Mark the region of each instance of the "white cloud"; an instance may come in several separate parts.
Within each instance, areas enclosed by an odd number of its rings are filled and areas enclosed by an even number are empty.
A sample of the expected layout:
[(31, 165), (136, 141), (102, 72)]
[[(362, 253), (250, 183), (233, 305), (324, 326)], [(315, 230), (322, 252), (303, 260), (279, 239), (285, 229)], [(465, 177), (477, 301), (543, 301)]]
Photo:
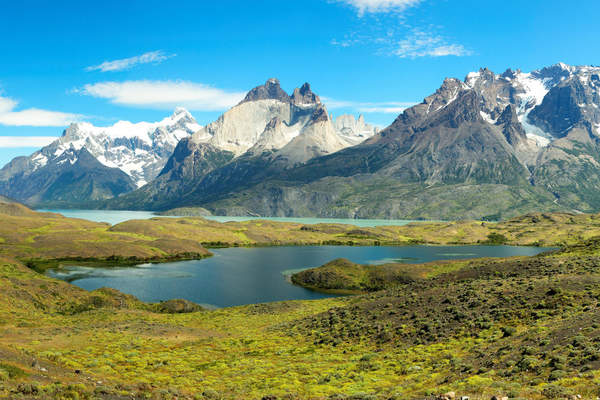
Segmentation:
[(157, 81), (141, 80), (139, 81), (111, 82), (102, 82), (86, 85), (81, 89), (76, 90), (76, 92), (98, 98), (108, 99), (115, 104), (130, 106), (170, 110), (179, 105), (195, 111), (218, 111), (230, 108), (241, 101), (246, 94), (242, 92), (229, 92), (203, 84), (185, 81)]
[(57, 137), (47, 136), (0, 136), (0, 148), (23, 148), (27, 147), (38, 148), (46, 146), (58, 139)]
[(32, 108), (18, 111), (14, 111), (19, 103), (10, 98), (0, 96), (0, 125), (13, 126), (30, 126), (34, 127), (51, 126), (56, 126), (60, 127), (68, 125), (81, 119), (82, 115)]
[(15, 108), (17, 104), (17, 102), (12, 99), (4, 97), (0, 97), (0, 114), (9, 112)]
[(322, 100), (328, 108), (333, 109), (349, 108), (365, 114), (372, 113), (395, 114), (400, 114), (406, 109), (416, 104), (415, 102), (361, 102), (337, 100), (331, 98), (321, 97)]
[(357, 9), (359, 16), (361, 16), (367, 13), (377, 13), (395, 11), (399, 12), (416, 5), (420, 3), (422, 0), (337, 0), (351, 6)]
[(433, 35), (423, 31), (417, 30), (413, 30), (409, 37), (398, 42), (396, 49), (392, 51), (392, 54), (401, 58), (437, 57), (448, 56), (468, 56), (473, 53), (460, 44), (449, 44), (440, 35)]
[(102, 72), (110, 72), (126, 70), (140, 64), (146, 64), (151, 63), (158, 64), (176, 55), (172, 54), (165, 54), (163, 51), (159, 50), (158, 51), (148, 52), (138, 56), (110, 61), (105, 61), (99, 65), (87, 67), (86, 71), (93, 71), (98, 70)]

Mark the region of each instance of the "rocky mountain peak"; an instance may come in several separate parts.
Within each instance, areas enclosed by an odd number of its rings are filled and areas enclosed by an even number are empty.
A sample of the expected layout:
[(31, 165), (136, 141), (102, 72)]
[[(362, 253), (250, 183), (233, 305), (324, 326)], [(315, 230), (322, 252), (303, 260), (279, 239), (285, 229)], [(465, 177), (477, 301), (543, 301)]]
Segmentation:
[(487, 80), (493, 80), (495, 79), (495, 75), (493, 71), (486, 67), (482, 68), (480, 68), (479, 72), (481, 77)]
[(555, 85), (568, 78), (572, 75), (573, 67), (570, 66), (563, 63), (558, 63), (551, 66), (540, 69), (532, 72), (533, 76), (539, 79), (546, 80), (552, 85)]
[(178, 121), (184, 120), (189, 121), (195, 121), (194, 117), (191, 114), (186, 108), (182, 107), (176, 107), (171, 117), (173, 120)]
[(501, 127), (504, 135), (508, 143), (512, 145), (515, 145), (520, 142), (526, 140), (526, 134), (520, 122), (519, 122), (515, 107), (510, 103), (504, 110), (497, 120), (496, 125)]
[(315, 94), (312, 91), (309, 83), (305, 83), (299, 88), (294, 89), (293, 95), (291, 97), (292, 103), (299, 105), (312, 105), (320, 103), (320, 98)]
[(87, 123), (76, 122), (78, 123), (71, 123), (63, 132), (61, 136), (61, 140), (66, 141), (74, 141), (83, 139), (87, 136), (84, 128)]
[(522, 70), (518, 69), (515, 71), (514, 71), (510, 68), (508, 68), (501, 76), (502, 78), (511, 80), (516, 78), (521, 72), (521, 71)]
[(314, 111), (311, 117), (311, 121), (312, 123), (316, 123), (325, 121), (329, 121), (329, 116), (327, 110), (324, 105), (321, 104), (320, 103)]
[(504, 110), (500, 116), (497, 121), (497, 125), (500, 125), (508, 123), (515, 123), (515, 124), (519, 122), (518, 119), (516, 112), (516, 108), (511, 104), (509, 104)]
[(278, 100), (286, 103), (291, 102), (290, 96), (280, 87), (280, 83), (278, 79), (274, 78), (269, 78), (264, 85), (258, 86), (249, 91), (245, 98), (241, 103), (249, 102), (254, 101), (271, 99)]
[(456, 94), (456, 100), (448, 104), (433, 121), (433, 125), (438, 124), (453, 128), (457, 128), (462, 124), (468, 122), (479, 122), (483, 120), (480, 113), (481, 105), (480, 97), (476, 91), (472, 90), (463, 90)]

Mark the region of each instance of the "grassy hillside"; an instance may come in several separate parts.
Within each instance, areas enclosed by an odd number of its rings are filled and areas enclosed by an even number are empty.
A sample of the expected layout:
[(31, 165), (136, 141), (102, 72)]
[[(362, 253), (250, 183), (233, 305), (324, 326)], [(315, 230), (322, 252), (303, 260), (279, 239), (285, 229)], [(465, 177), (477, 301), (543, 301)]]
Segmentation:
[[(342, 288), (346, 279), (358, 283), (355, 289), (371, 291), (367, 294), (323, 300), (273, 303), (206, 311), (184, 304), (149, 305), (113, 290), (85, 291), (27, 269), (23, 261), (29, 254), (47, 258), (128, 256), (145, 257), (176, 255), (179, 248), (163, 244), (179, 242), (198, 246), (213, 234), (239, 238), (243, 232), (249, 243), (262, 243), (286, 232), (285, 226), (270, 227), (260, 222), (225, 224), (220, 229), (201, 219), (136, 221), (113, 227), (50, 215), (7, 217), (13, 229), (2, 223), (0, 263), (0, 398), (129, 399), (133, 398), (172, 399), (422, 399), (450, 391), (476, 399), (488, 399), (493, 395), (532, 399), (561, 398), (578, 394), (588, 399), (600, 396), (600, 240), (578, 240), (595, 232), (597, 216), (535, 215), (500, 224), (450, 223), (437, 225), (441, 241), (465, 240), (473, 232), (475, 241), (536, 241), (577, 243), (557, 253), (537, 257), (432, 263), (414, 269), (404, 265), (369, 268), (347, 262), (332, 263), (332, 270), (340, 272)], [(400, 230), (435, 239), (435, 229), (420, 227), (377, 228), (394, 239)], [(358, 228), (334, 226), (336, 233), (305, 230), (297, 229), (308, 240), (345, 234)]]
[(2, 219), (0, 226), (0, 256), (5, 255), (27, 262), (40, 265), (52, 261), (84, 260), (116, 263), (148, 261), (160, 261), (178, 259), (200, 258), (209, 256), (210, 252), (205, 249), (196, 241), (175, 238), (167, 235), (149, 236), (124, 232), (111, 232), (108, 224), (91, 222), (86, 220), (65, 218), (58, 214), (34, 212), (21, 205), (23, 212), (19, 215), (2, 213), (6, 209), (0, 208), (0, 215)]
[(578, 243), (589, 238), (600, 235), (600, 214), (541, 213), (524, 216), (501, 222), (459, 221), (433, 223), (429, 222), (415, 223), (404, 226), (381, 226), (371, 228), (340, 224), (323, 224), (309, 225), (261, 220), (221, 223), (204, 219), (200, 217), (176, 218), (155, 218), (147, 220), (131, 220), (112, 227), (108, 230), (113, 233), (131, 234), (153, 237), (165, 236), (182, 240), (190, 240), (197, 241), (207, 247), (226, 246), (336, 244), (365, 245), (446, 244), (500, 244), (558, 246)]

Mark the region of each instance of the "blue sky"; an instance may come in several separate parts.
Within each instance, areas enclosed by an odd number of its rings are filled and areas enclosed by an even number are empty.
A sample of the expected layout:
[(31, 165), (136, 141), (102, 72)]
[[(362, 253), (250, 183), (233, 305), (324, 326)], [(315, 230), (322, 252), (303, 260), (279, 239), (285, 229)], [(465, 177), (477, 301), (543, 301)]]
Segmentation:
[(25, 0), (3, 3), (0, 18), (0, 55), (0, 166), (16, 156), (29, 154), (52, 137), (57, 137), (71, 120), (89, 121), (97, 125), (109, 125), (121, 119), (136, 121), (163, 119), (179, 104), (188, 108), (201, 124), (211, 122), (250, 89), (275, 76), (288, 92), (308, 80), (333, 114), (364, 113), (366, 120), (383, 126), (392, 122), (401, 109), (435, 91), (446, 76), (463, 78), (468, 72), (486, 66), (499, 73), (510, 67), (528, 71), (561, 61), (570, 64), (600, 64), (600, 27), (591, 16), (600, 15), (600, 1), (580, 0), (575, 7), (562, 0), (484, 2), (453, 0), (415, 0), (185, 1), (172, 2), (143, 0), (89, 2), (52, 0)]

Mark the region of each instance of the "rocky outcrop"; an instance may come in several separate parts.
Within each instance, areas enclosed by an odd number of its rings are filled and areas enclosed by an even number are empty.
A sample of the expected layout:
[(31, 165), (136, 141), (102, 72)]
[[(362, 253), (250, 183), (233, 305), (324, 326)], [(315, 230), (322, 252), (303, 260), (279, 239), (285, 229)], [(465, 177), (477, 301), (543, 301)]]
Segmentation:
[(288, 104), (291, 100), (289, 95), (280, 87), (280, 83), (278, 79), (274, 78), (271, 78), (266, 81), (266, 84), (256, 87), (247, 93), (246, 97), (242, 101), (242, 103), (247, 102), (252, 102), (262, 100), (277, 100)]
[(345, 114), (339, 116), (333, 120), (334, 128), (342, 138), (345, 141), (353, 145), (359, 144), (376, 134), (379, 130), (377, 127), (366, 123), (362, 114), (357, 119), (351, 114)]
[(496, 125), (501, 128), (505, 138), (509, 144), (515, 146), (522, 142), (527, 141), (526, 133), (523, 128), (517, 117), (515, 106), (510, 103), (505, 109), (496, 122)]
[(312, 91), (309, 83), (304, 83), (300, 88), (295, 88), (292, 97), (291, 95), (291, 100), (293, 104), (300, 106), (308, 106), (320, 103), (320, 98), (315, 94)]

